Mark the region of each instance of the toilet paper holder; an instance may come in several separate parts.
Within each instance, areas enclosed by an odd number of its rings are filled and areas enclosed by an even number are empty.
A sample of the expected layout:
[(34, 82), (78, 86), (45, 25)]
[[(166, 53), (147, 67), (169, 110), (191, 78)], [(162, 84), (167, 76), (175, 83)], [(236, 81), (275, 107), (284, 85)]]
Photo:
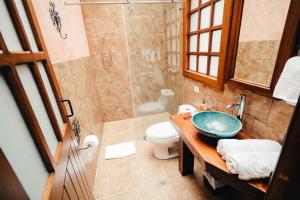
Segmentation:
[(83, 143), (82, 144), (82, 148), (79, 148), (79, 151), (88, 149), (92, 149), (95, 150), (99, 143), (99, 141), (97, 137), (98, 136), (96, 136), (92, 134), (91, 134), (87, 136), (86, 136)]
[(91, 146), (93, 145), (89, 144), (85, 147), (81, 148), (79, 148), (79, 151), (85, 150), (93, 147)]

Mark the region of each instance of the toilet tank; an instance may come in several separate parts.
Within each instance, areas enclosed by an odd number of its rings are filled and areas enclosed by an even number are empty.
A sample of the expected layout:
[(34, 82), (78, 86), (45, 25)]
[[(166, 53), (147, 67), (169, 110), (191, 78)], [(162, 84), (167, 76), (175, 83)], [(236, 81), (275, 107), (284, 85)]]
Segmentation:
[(178, 109), (178, 114), (189, 113), (191, 113), (193, 115), (197, 110), (197, 108), (191, 105), (187, 104), (182, 104), (184, 105), (180, 105)]
[(161, 93), (159, 100), (163, 106), (166, 106), (170, 98), (172, 98), (176, 95), (175, 94), (172, 90), (168, 89), (163, 89), (162, 88)]

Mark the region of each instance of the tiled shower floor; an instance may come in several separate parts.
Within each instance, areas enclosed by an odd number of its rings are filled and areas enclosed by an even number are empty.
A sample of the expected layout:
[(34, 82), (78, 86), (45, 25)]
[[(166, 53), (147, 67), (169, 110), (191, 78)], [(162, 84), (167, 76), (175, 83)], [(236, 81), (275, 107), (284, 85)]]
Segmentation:
[[(174, 200), (221, 199), (226, 199), (224, 194), (214, 195), (207, 190), (203, 184), (200, 167), (198, 163), (195, 164), (195, 174), (193, 175), (182, 177), (178, 170), (178, 158), (167, 160), (159, 160), (154, 158), (151, 145), (148, 141), (144, 140), (145, 131), (149, 126), (158, 122), (169, 120), (169, 113), (162, 113), (143, 117), (134, 118), (118, 121), (108, 122), (104, 124), (104, 132), (98, 161), (96, 177), (94, 189), (95, 198), (101, 200), (135, 200), (139, 199), (146, 200), (165, 200), (170, 199)], [(136, 142), (137, 154), (122, 159), (104, 160), (104, 154), (105, 146), (133, 140)]]

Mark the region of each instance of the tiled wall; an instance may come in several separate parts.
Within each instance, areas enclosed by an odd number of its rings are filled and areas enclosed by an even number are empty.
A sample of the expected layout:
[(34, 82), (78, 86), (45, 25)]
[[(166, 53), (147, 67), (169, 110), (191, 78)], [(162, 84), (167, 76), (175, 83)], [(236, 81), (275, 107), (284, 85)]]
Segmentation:
[(95, 62), (96, 84), (95, 88), (99, 94), (99, 99), (103, 108), (103, 117), (104, 121), (112, 121), (142, 115), (139, 111), (138, 106), (149, 101), (156, 101), (160, 94), (160, 90), (166, 87), (165, 77), (167, 72), (166, 67), (165, 39), (164, 20), (164, 4), (137, 4), (135, 5), (86, 5), (82, 6), (83, 15), (91, 54), (98, 62)]
[[(99, 96), (95, 87), (95, 70), (93, 67), (93, 60), (89, 58), (83, 58), (66, 62), (60, 63), (54, 65), (54, 69), (63, 97), (71, 100), (75, 115), (75, 117), (79, 120), (81, 127), (81, 140), (83, 141), (84, 137), (90, 134), (95, 134), (101, 141), (103, 129), (102, 106), (99, 101)], [(82, 158), (85, 164), (85, 170), (88, 180), (90, 186), (93, 188), (96, 169), (97, 159), (91, 162), (86, 162), (84, 155)], [(97, 150), (93, 152), (95, 158), (98, 157), (100, 147)]]
[(133, 117), (133, 106), (130, 80), (131, 80), (129, 68), (129, 63), (127, 53), (127, 45), (126, 38), (124, 31), (125, 24), (123, 6), (121, 5), (101, 5), (86, 5), (82, 6), (82, 9), (88, 40), (92, 60), (94, 60), (93, 65), (96, 81), (93, 89), (97, 91), (99, 95), (98, 99), (102, 107), (103, 117), (104, 121), (110, 121)]
[[(184, 103), (192, 104), (197, 106), (200, 105), (203, 98), (207, 99), (207, 104), (209, 108), (224, 111), (227, 105), (232, 103), (232, 98), (240, 94), (246, 94), (246, 103), (243, 122), (243, 127), (256, 137), (261, 138), (267, 138), (276, 140), (281, 141), (283, 137), (287, 130), (294, 108), (294, 106), (289, 105), (282, 101), (274, 100), (274, 99), (259, 95), (249, 91), (242, 90), (238, 88), (233, 87), (226, 84), (223, 92), (217, 89), (212, 88), (202, 83), (194, 81), (190, 79), (184, 78), (184, 90)], [(199, 86), (200, 90), (199, 94), (193, 92), (193, 86)]]
[(238, 48), (235, 71), (235, 78), (246, 80), (253, 82), (258, 83), (269, 86), (271, 81), (278, 52), (279, 48), (280, 40), (265, 40), (263, 41), (256, 41), (240, 42)]
[(250, 1), (245, 1), (243, 5), (243, 10), (241, 28), (239, 38), (239, 42), (252, 41), (277, 40), (281, 39), (287, 15), (291, 0), (277, 1), (267, 1), (254, 0)]

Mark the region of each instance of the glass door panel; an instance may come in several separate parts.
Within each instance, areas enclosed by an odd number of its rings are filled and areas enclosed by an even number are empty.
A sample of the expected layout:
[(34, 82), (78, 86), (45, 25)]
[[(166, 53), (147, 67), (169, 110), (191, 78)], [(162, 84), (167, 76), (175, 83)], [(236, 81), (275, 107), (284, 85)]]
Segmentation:
[(28, 98), (38, 121), (51, 152), (54, 157), (56, 150), (56, 149), (58, 142), (56, 137), (50, 120), (40, 94), (37, 86), (33, 76), (30, 70), (28, 65), (21, 65), (16, 67), (18, 73)]
[(0, 74), (0, 92), (1, 96), (0, 101), (0, 120), (1, 124), (0, 129), (0, 147), (4, 153), (9, 162), (17, 176), (24, 188), (30, 199), (42, 199), (43, 194), (48, 177), (48, 173), (45, 167), (39, 152), (35, 145), (35, 144), (15, 101), (13, 96), (2, 74)]
[(60, 128), (62, 130), (64, 126), (63, 118), (62, 117), (54, 94), (49, 80), (46, 71), (44, 64), (42, 62), (38, 62), (38, 67), (43, 81), (51, 103), (53, 109), (57, 120)]
[(23, 25), (28, 39), (31, 47), (32, 51), (37, 52), (38, 50), (37, 44), (29, 22), (27, 16), (24, 6), (22, 2), (22, 0), (15, 0), (16, 6), (18, 11)]
[(7, 47), (9, 51), (22, 51), (23, 49), (19, 40), (18, 35), (14, 27), (14, 25), (7, 8), (5, 3), (4, 0), (1, 0), (0, 3), (0, 20), (1, 18), (0, 29), (1, 33), (6, 43)]

